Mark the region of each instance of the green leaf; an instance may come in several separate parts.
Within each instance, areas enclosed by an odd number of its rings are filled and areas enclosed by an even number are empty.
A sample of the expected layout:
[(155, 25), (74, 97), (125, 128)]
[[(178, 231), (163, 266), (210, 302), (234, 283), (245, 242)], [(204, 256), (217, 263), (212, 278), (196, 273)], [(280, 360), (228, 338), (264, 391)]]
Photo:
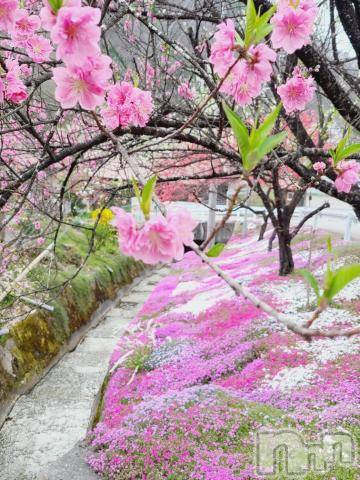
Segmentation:
[(250, 46), (252, 43), (254, 39), (254, 33), (256, 25), (257, 18), (257, 14), (255, 6), (253, 0), (248, 0), (247, 3), (246, 14), (246, 18), (245, 39), (244, 44), (246, 48)]
[(326, 241), (327, 243), (327, 249), (329, 253), (332, 253), (332, 243), (331, 238), (332, 237), (328, 236)]
[(225, 244), (221, 243), (218, 243), (214, 245), (206, 252), (206, 256), (214, 258), (219, 256), (222, 252), (225, 247)]
[(232, 110), (223, 102), (223, 107), (228, 120), (232, 128), (234, 134), (237, 140), (240, 152), (243, 158), (246, 156), (249, 150), (249, 134), (248, 130), (246, 126), (241, 119), (239, 115)]
[(349, 128), (346, 134), (343, 139), (339, 142), (335, 151), (334, 163), (335, 167), (336, 165), (340, 160), (339, 157), (340, 157), (342, 152), (350, 138), (351, 134), (351, 129)]
[(358, 277), (360, 277), (360, 264), (353, 264), (351, 265), (346, 265), (340, 268), (334, 272), (330, 282), (324, 293), (325, 297), (330, 300), (345, 287), (352, 281)]
[(56, 15), (58, 11), (59, 11), (62, 6), (63, 0), (48, 0), (49, 5), (50, 5), (52, 10)]
[(259, 163), (261, 159), (261, 157), (259, 157), (259, 152), (257, 148), (251, 150), (246, 157), (246, 161), (243, 162), (244, 169), (248, 172), (251, 172)]
[(287, 133), (285, 132), (281, 132), (277, 134), (269, 137), (262, 143), (258, 150), (259, 150), (259, 154), (260, 160), (264, 158), (264, 156), (271, 152), (273, 150), (280, 144), (284, 141), (287, 135)]
[(254, 43), (257, 44), (261, 42), (264, 38), (272, 32), (273, 28), (273, 26), (269, 24), (267, 24), (261, 27), (257, 27), (256, 30), (255, 38)]
[(316, 279), (312, 273), (308, 270), (306, 269), (301, 269), (297, 271), (308, 283), (312, 288), (313, 289), (315, 294), (318, 300), (320, 296), (320, 291), (318, 283)]
[(259, 126), (258, 130), (262, 139), (265, 139), (271, 132), (273, 128), (280, 113), (282, 107), (282, 103), (279, 103), (276, 107), (265, 119), (263, 123)]
[(141, 207), (143, 213), (146, 219), (150, 216), (152, 198), (157, 179), (157, 177), (153, 175), (147, 182), (144, 187), (142, 192)]
[(337, 156), (337, 160), (338, 162), (355, 154), (359, 152), (360, 152), (360, 143), (356, 143), (356, 144), (349, 145), (341, 150)]

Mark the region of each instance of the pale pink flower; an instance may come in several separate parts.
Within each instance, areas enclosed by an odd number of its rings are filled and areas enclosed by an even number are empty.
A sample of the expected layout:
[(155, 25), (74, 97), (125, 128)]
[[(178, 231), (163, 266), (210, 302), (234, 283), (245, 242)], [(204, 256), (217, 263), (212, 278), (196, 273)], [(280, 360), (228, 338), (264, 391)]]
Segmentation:
[(127, 82), (123, 81), (112, 86), (109, 90), (107, 100), (107, 107), (102, 110), (102, 116), (106, 125), (110, 128), (114, 129), (120, 126), (124, 128), (130, 125), (144, 127), (148, 122), (153, 109), (151, 93), (140, 89)]
[(95, 58), (90, 57), (80, 66), (58, 67), (53, 70), (53, 76), (56, 84), (55, 97), (60, 103), (63, 108), (70, 108), (75, 107), (78, 102), (83, 109), (92, 110), (103, 102), (108, 79), (111, 77), (111, 70), (109, 66), (111, 59), (103, 54)]
[(1, 77), (0, 80), (0, 102), (1, 104), (4, 100), (5, 88), (5, 86), (4, 82)]
[(38, 221), (34, 223), (34, 227), (36, 230), (40, 230), (41, 228), (41, 223)]
[(39, 35), (34, 35), (27, 40), (26, 45), (26, 51), (29, 57), (36, 63), (42, 63), (47, 61), (50, 59), (50, 55), (53, 50), (49, 40)]
[[(47, 0), (43, 0), (44, 5), (40, 11), (39, 15), (41, 20), (42, 27), (47, 31), (51, 31), (54, 26), (55, 26), (57, 15), (55, 14)], [(81, 0), (63, 0), (62, 7), (81, 7)]]
[(310, 43), (310, 38), (313, 28), (313, 15), (312, 10), (307, 11), (300, 8), (295, 8), (290, 7), (279, 10), (272, 18), (271, 22), (273, 25), (273, 30), (271, 40), (274, 48), (283, 48), (286, 52), (290, 54)]
[(56, 23), (51, 32), (51, 40), (58, 45), (57, 50), (57, 59), (61, 59), (77, 67), (83, 61), (85, 51), (87, 56), (95, 56), (100, 52), (99, 43), (101, 30), (98, 24), (100, 20), (101, 13), (100, 9), (89, 7), (64, 7), (59, 10), (57, 17)]
[(38, 237), (40, 238), (37, 238), (36, 243), (40, 246), (44, 244), (45, 240), (46, 239), (42, 237)]
[(320, 161), (319, 162), (315, 162), (313, 165), (313, 169), (318, 173), (323, 173), (326, 169), (326, 164), (324, 162)]
[(5, 98), (10, 101), (14, 103), (19, 103), (25, 100), (28, 96), (27, 91), (25, 86), (21, 80), (20, 76), (21, 74), (21, 70), (17, 60), (8, 59), (5, 63), (8, 70), (5, 77), (6, 84), (5, 93)]
[(358, 183), (359, 179), (360, 163), (354, 160), (347, 161), (342, 161), (338, 162), (340, 163), (336, 166), (336, 171), (339, 173), (335, 181), (335, 186), (339, 193), (340, 192), (349, 193), (353, 185)]
[(176, 233), (172, 227), (162, 215), (159, 215), (154, 218), (146, 222), (141, 230), (138, 242), (139, 244), (139, 249), (136, 258), (140, 259), (148, 264), (155, 264), (161, 262), (169, 262), (173, 259), (180, 260), (184, 254), (184, 246), (178, 239)]
[(177, 71), (181, 66), (181, 62), (177, 61), (176, 61), (168, 67), (167, 72), (170, 76), (171, 75)]
[(315, 90), (314, 81), (311, 76), (306, 78), (301, 74), (297, 73), (288, 80), (285, 84), (278, 87), (277, 91), (280, 96), (283, 103), (285, 109), (288, 114), (295, 111), (299, 111), (303, 110), (306, 106), (312, 99), (314, 95)]
[(249, 53), (250, 59), (246, 61), (247, 74), (253, 77), (254, 82), (261, 82), (259, 83), (267, 82), (270, 80), (272, 72), (272, 66), (270, 62), (275, 62), (277, 57), (276, 52), (264, 44), (260, 44), (255, 46), (251, 46), (249, 49)]
[(32, 73), (32, 69), (29, 65), (25, 64), (22, 64), (20, 67), (21, 74), (25, 77), (29, 77)]
[(235, 66), (233, 70), (223, 84), (221, 88), (221, 92), (225, 93), (233, 97), (237, 104), (244, 106), (250, 104), (253, 98), (257, 97), (261, 91), (261, 84), (259, 81), (255, 81), (251, 76), (246, 75), (247, 70), (244, 61)]
[(20, 9), (16, 11), (15, 18), (15, 22), (13, 26), (12, 35), (12, 39), (16, 42), (22, 46), (24, 46), (24, 41), (33, 35), (40, 27), (41, 23), (39, 17), (35, 15), (30, 15), (26, 9)]
[(116, 229), (118, 233), (118, 237), (120, 249), (125, 255), (136, 256), (138, 249), (137, 240), (138, 242), (139, 234), (136, 222), (134, 218), (131, 214), (126, 212), (122, 208), (113, 207), (112, 210), (115, 216), (111, 223)]
[(167, 220), (169, 225), (173, 228), (176, 233), (178, 239), (185, 245), (189, 245), (193, 242), (194, 236), (194, 230), (199, 222), (195, 219), (192, 216), (187, 209), (169, 208), (167, 214)]
[(0, 0), (0, 29), (8, 33), (12, 31), (15, 23), (18, 6), (18, 0)]
[(236, 33), (234, 23), (232, 20), (227, 20), (219, 25), (217, 31), (214, 36), (215, 41), (212, 45), (209, 61), (214, 65), (214, 71), (220, 75), (224, 75), (228, 70), (230, 66), (234, 63), (235, 59), (233, 52), (235, 45)]
[(193, 100), (195, 95), (195, 93), (191, 90), (190, 85), (188, 81), (181, 83), (178, 87), (178, 95), (183, 98), (187, 100)]

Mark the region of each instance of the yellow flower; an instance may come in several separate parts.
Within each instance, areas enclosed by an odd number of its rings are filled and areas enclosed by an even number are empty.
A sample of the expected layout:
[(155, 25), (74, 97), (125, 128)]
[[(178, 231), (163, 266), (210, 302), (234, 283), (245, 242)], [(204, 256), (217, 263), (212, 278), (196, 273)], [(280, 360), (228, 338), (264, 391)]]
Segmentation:
[(91, 217), (96, 221), (100, 214), (99, 224), (106, 225), (114, 218), (114, 214), (111, 210), (106, 208), (102, 210), (100, 208), (91, 212)]

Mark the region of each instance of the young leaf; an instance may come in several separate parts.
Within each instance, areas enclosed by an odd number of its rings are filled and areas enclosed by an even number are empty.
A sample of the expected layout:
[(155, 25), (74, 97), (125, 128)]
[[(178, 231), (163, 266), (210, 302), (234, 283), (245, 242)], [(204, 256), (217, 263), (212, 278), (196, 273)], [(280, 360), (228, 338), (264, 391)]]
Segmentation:
[(259, 126), (258, 130), (262, 139), (266, 138), (268, 134), (270, 134), (274, 126), (279, 115), (280, 111), (282, 107), (282, 103), (279, 103), (274, 110), (274, 111), (269, 114), (265, 119), (263, 123)]
[(54, 14), (58, 14), (57, 13), (60, 9), (62, 6), (62, 0), (48, 0), (49, 3)]
[(223, 107), (228, 120), (232, 128), (234, 134), (237, 140), (241, 155), (244, 157), (246, 156), (249, 150), (249, 133), (247, 128), (241, 119), (239, 115), (232, 110), (223, 102)]
[(325, 297), (330, 300), (353, 280), (358, 277), (360, 277), (360, 264), (354, 264), (350, 265), (346, 265), (333, 272), (333, 275), (328, 286), (324, 292)]
[(316, 279), (310, 271), (306, 269), (301, 269), (297, 271), (299, 272), (298, 273), (307, 281), (314, 291), (314, 292), (316, 295), (317, 299), (319, 299), (320, 295), (320, 291), (318, 283)]
[(271, 152), (273, 150), (280, 144), (284, 141), (287, 135), (287, 133), (285, 132), (281, 132), (277, 134), (269, 137), (261, 144), (258, 150), (259, 150), (259, 154), (260, 160), (264, 158), (264, 156)]
[(222, 243), (218, 243), (214, 245), (206, 252), (206, 256), (214, 258), (219, 256), (223, 250), (225, 246), (226, 245)]
[(144, 187), (142, 192), (141, 207), (143, 213), (146, 219), (147, 218), (148, 218), (150, 214), (151, 208), (152, 197), (155, 186), (157, 180), (157, 176), (152, 176), (147, 182)]
[(356, 144), (349, 145), (341, 150), (337, 156), (337, 160), (338, 162), (355, 154), (359, 152), (360, 152), (360, 143), (356, 143)]
[(245, 47), (249, 47), (253, 41), (254, 39), (254, 33), (256, 25), (257, 15), (256, 9), (253, 0), (247, 0), (246, 18), (245, 39), (244, 43)]

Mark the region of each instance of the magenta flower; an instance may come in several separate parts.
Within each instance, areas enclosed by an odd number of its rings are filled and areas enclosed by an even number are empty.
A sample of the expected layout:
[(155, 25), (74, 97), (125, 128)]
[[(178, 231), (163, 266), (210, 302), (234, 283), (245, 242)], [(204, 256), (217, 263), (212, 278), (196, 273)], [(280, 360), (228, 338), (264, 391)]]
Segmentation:
[(100, 28), (98, 24), (100, 20), (101, 11), (99, 9), (90, 7), (62, 7), (58, 13), (56, 23), (51, 32), (51, 40), (58, 45), (57, 52), (57, 59), (61, 59), (78, 67), (84, 58), (84, 50), (88, 56), (96, 56), (100, 51), (98, 43), (100, 39)]
[(153, 109), (153, 105), (150, 91), (144, 91), (127, 82), (123, 81), (112, 86), (109, 90), (107, 98), (107, 106), (102, 111), (102, 117), (107, 127), (113, 129), (119, 126), (124, 128), (130, 125), (144, 127), (148, 122)]
[(211, 53), (209, 60), (214, 66), (214, 71), (222, 76), (225, 75), (230, 66), (234, 63), (235, 59), (233, 52), (235, 45), (236, 33), (234, 23), (231, 19), (221, 23), (218, 27), (218, 31), (214, 34), (215, 42), (212, 44)]
[[(40, 11), (39, 15), (41, 20), (42, 27), (47, 31), (51, 31), (55, 25), (56, 21), (56, 16), (47, 0), (43, 0), (44, 5)], [(81, 7), (81, 0), (63, 0), (62, 7)]]
[(324, 172), (326, 168), (326, 164), (325, 163), (320, 161), (321, 162), (316, 162), (313, 164), (313, 168), (316, 172), (321, 173), (323, 173)]
[(85, 63), (81, 66), (58, 67), (53, 70), (53, 77), (56, 84), (55, 97), (60, 103), (63, 108), (70, 108), (75, 107), (78, 102), (83, 109), (92, 110), (103, 102), (108, 79), (111, 77), (111, 70), (109, 66), (111, 59), (103, 54), (96, 57), (88, 57)]
[(349, 193), (353, 185), (357, 184), (359, 180), (360, 164), (354, 160), (346, 161), (342, 160), (336, 167), (336, 171), (339, 173), (335, 181), (335, 186), (339, 193), (340, 192)]
[(301, 8), (296, 8), (288, 7), (279, 10), (273, 17), (271, 21), (273, 28), (271, 39), (274, 48), (283, 48), (286, 52), (290, 54), (294, 52), (310, 42), (310, 38), (313, 28), (314, 15), (312, 10), (305, 10)]
[(285, 84), (278, 87), (277, 91), (280, 96), (286, 111), (289, 114), (295, 111), (302, 111), (312, 99), (314, 95), (315, 89), (313, 78), (309, 77), (305, 78), (300, 72), (296, 72), (294, 76), (289, 79)]
[(50, 55), (53, 50), (49, 40), (39, 35), (34, 35), (27, 40), (26, 45), (26, 51), (30, 58), (36, 63), (42, 63), (47, 61), (50, 59)]
[(6, 31), (4, 32), (10, 33), (13, 29), (15, 23), (18, 6), (17, 0), (0, 0), (0, 29)]

